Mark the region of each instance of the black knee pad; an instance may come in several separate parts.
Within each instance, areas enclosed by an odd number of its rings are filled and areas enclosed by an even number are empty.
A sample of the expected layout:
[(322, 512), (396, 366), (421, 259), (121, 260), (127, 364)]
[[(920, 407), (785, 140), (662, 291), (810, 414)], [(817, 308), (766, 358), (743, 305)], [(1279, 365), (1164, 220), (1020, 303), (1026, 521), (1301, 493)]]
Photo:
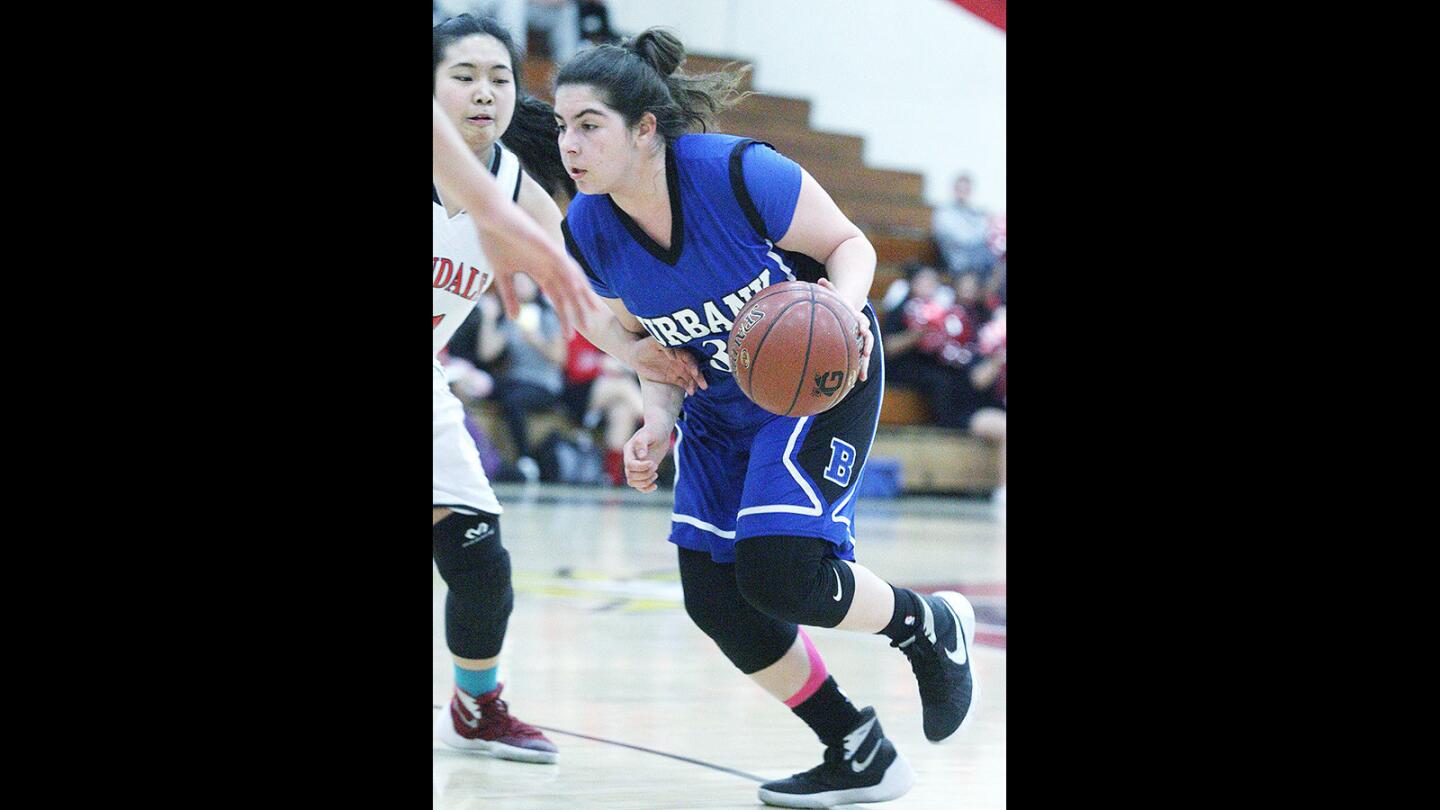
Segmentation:
[(833, 556), (833, 545), (822, 539), (806, 537), (766, 536), (743, 539), (736, 546), (736, 579), (741, 593), (748, 602), (762, 612), (787, 622), (820, 627), (836, 627), (848, 612), (855, 593), (854, 575), (850, 566)]
[(734, 564), (715, 563), (708, 553), (679, 548), (679, 563), (686, 611), (698, 627), (712, 639), (726, 656), (742, 673), (749, 674), (760, 671), (778, 661), (793, 645), (798, 629), (794, 624), (781, 621), (758, 611), (741, 596), (734, 577)]
[(476, 515), (453, 513), (432, 526), (433, 557), (441, 575), (449, 588), (446, 600), (446, 631), (447, 645), (453, 654), (463, 658), (480, 659), (492, 658), (499, 655), (513, 605), (510, 557), (500, 540), (499, 516), (483, 512)]

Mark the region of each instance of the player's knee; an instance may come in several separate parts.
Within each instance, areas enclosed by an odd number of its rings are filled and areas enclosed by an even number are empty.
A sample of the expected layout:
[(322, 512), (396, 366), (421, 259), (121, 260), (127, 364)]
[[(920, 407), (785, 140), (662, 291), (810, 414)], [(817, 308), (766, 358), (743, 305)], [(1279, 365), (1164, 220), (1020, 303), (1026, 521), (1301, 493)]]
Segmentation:
[(723, 606), (719, 604), (715, 594), (700, 588), (687, 588), (684, 592), (684, 607), (691, 620), (700, 630), (713, 639), (719, 639), (725, 635), (725, 624), (722, 620), (724, 613)]
[(467, 515), (456, 513), (435, 524), (432, 529), (433, 558), (449, 589), (446, 599), (446, 640), (450, 651), (460, 657), (478, 659), (492, 658), (499, 654), (513, 606), (510, 557), (500, 540), (498, 517), (492, 514)]
[(829, 568), (824, 558), (825, 541), (812, 538), (777, 537), (750, 537), (736, 544), (736, 580), (742, 596), (753, 606), (771, 616), (798, 624), (814, 624), (816, 596), (823, 586), (823, 575)]
[(692, 620), (719, 648), (726, 657), (743, 673), (750, 674), (765, 668), (781, 658), (793, 643), (796, 630), (795, 626), (766, 614), (744, 602), (722, 604), (718, 594), (708, 593), (698, 588), (685, 590), (685, 608)]
[(470, 592), (500, 589), (509, 590), (511, 573), (509, 552), (501, 544), (498, 516), (484, 512), (474, 515), (454, 513), (432, 526), (432, 551), (434, 560), (442, 578), (453, 592)]
[(685, 608), (692, 621), (715, 643), (726, 657), (743, 673), (750, 674), (770, 666), (784, 655), (795, 641), (796, 625), (781, 621), (756, 609), (745, 601), (738, 592), (731, 566), (714, 564), (707, 553), (681, 548), (679, 556)]

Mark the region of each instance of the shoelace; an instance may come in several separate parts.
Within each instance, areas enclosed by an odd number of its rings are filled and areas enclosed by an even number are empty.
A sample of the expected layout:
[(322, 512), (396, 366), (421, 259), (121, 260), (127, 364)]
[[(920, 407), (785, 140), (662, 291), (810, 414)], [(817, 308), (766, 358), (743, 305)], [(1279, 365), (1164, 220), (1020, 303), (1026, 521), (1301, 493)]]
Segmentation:
[(489, 719), (501, 726), (505, 734), (523, 737), (539, 737), (543, 736), (542, 732), (510, 715), (508, 711), (508, 704), (503, 700), (497, 697), (488, 703), (482, 713)]
[(929, 697), (943, 686), (941, 676), (943, 669), (938, 649), (925, 638), (922, 633), (917, 632), (908, 643), (893, 640), (889, 646), (898, 648), (909, 660), (923, 696)]

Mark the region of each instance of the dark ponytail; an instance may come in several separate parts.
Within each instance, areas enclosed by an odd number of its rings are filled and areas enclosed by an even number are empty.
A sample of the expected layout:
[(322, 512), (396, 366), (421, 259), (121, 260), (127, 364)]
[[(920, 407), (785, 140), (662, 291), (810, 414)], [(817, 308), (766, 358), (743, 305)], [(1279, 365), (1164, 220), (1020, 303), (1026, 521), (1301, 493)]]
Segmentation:
[(657, 27), (648, 29), (619, 45), (600, 45), (584, 50), (559, 70), (554, 85), (588, 85), (594, 87), (610, 107), (620, 113), (628, 126), (634, 126), (646, 111), (655, 115), (658, 130), (668, 143), (689, 132), (710, 130), (717, 113), (734, 105), (749, 95), (738, 90), (750, 67), (746, 66), (708, 74), (688, 75), (677, 70), (685, 58), (684, 44), (670, 29)]
[(516, 108), (509, 125), (501, 138), (502, 143), (518, 157), (526, 170), (552, 198), (560, 190), (564, 190), (568, 198), (573, 198), (577, 192), (575, 183), (564, 166), (559, 149), (554, 111), (551, 105), (531, 95), (522, 95), (517, 98)]
[(525, 169), (547, 193), (553, 196), (562, 189), (572, 198), (576, 193), (575, 184), (564, 167), (559, 150), (553, 108), (545, 102), (524, 92), (522, 79), (523, 55), (518, 49), (508, 31), (491, 17), (476, 17), (470, 14), (463, 14), (446, 20), (432, 29), (432, 94), (434, 89), (435, 75), (449, 46), (454, 42), (476, 34), (491, 35), (505, 47), (510, 58), (516, 89), (516, 106), (510, 122), (500, 141), (517, 156)]

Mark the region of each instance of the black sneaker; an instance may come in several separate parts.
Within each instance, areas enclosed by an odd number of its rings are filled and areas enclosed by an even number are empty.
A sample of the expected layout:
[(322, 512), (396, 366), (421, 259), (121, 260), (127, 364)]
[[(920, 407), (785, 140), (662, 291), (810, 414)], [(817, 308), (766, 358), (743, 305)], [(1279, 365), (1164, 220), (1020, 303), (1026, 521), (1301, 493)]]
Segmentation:
[(978, 684), (971, 664), (970, 651), (974, 642), (975, 616), (973, 608), (964, 596), (952, 591), (943, 591), (932, 595), (919, 594), (923, 610), (923, 620), (915, 635), (902, 642), (892, 642), (891, 646), (897, 647), (909, 658), (918, 683), (922, 704), (924, 734), (929, 741), (939, 743), (951, 737), (973, 714), (971, 708), (978, 699)]
[(862, 722), (845, 737), (842, 745), (826, 748), (822, 764), (806, 772), (763, 784), (757, 793), (761, 801), (774, 806), (801, 808), (825, 808), (840, 804), (888, 801), (905, 795), (915, 783), (913, 770), (885, 736), (872, 706), (861, 711)]

